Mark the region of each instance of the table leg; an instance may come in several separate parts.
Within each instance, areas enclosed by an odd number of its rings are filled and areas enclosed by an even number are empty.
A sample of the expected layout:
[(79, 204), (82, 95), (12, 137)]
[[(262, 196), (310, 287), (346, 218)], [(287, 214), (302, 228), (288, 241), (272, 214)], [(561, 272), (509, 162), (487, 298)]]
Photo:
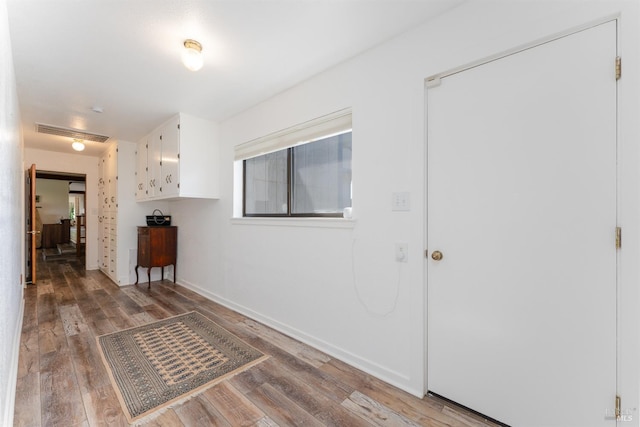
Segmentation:
[(138, 273), (138, 269), (139, 265), (136, 265), (135, 267), (136, 279), (135, 284), (137, 285), (139, 280)]
[(150, 289), (150, 277), (151, 267), (148, 267), (148, 271), (147, 269), (148, 275), (148, 289)]

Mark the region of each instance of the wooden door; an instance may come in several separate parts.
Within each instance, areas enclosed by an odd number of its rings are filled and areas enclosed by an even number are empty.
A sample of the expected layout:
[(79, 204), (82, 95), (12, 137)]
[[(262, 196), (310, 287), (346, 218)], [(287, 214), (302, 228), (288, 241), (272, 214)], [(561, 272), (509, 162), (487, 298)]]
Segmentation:
[(37, 279), (36, 269), (37, 265), (37, 243), (36, 245), (37, 235), (41, 232), (37, 230), (36, 209), (36, 165), (33, 163), (26, 173), (26, 184), (25, 182), (27, 209), (26, 208), (27, 215), (26, 246), (27, 250), (26, 257), (26, 282), (35, 284)]
[(428, 312), (428, 390), (510, 425), (524, 427), (612, 426), (616, 386), (616, 189), (616, 22), (612, 21), (443, 78), (440, 85), (428, 89), (428, 258), (427, 262)]

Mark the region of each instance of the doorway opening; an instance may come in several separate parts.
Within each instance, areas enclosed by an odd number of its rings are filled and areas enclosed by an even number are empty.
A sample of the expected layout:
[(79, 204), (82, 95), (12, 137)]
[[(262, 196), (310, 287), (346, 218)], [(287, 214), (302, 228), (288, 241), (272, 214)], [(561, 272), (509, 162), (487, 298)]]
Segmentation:
[(73, 173), (36, 170), (35, 200), (36, 220), (36, 230), (41, 232), (36, 235), (36, 244), (37, 254), (35, 262), (39, 256), (46, 260), (76, 258), (84, 257), (86, 245), (86, 175)]

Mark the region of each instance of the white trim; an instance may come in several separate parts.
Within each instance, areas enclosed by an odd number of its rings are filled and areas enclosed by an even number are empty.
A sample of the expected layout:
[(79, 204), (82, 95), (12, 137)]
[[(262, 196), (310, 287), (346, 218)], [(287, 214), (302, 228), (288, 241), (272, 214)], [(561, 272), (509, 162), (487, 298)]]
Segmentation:
[(278, 217), (239, 217), (229, 219), (232, 225), (272, 226), (289, 227), (329, 228), (344, 229), (354, 229), (356, 221), (351, 219), (338, 218), (304, 217), (288, 217), (284, 218)]
[(25, 301), (23, 295), (21, 301), (16, 328), (12, 342), (12, 347), (13, 351), (9, 367), (10, 368), (5, 396), (6, 396), (3, 419), (4, 421), (3, 425), (12, 427), (14, 418), (17, 381), (19, 361), (20, 343), (23, 321)]
[(469, 63), (458, 66), (437, 74), (426, 77), (425, 82), (427, 88), (436, 87), (440, 85), (443, 78), (501, 59), (506, 57), (559, 39), (606, 23), (612, 21), (617, 21), (620, 17), (619, 13), (600, 19), (560, 32), (530, 42), (480, 59)]
[(347, 108), (308, 121), (282, 130), (235, 146), (234, 151), (234, 160), (243, 160), (276, 151), (316, 140), (325, 137), (345, 132), (351, 129), (352, 125), (352, 115), (351, 108)]

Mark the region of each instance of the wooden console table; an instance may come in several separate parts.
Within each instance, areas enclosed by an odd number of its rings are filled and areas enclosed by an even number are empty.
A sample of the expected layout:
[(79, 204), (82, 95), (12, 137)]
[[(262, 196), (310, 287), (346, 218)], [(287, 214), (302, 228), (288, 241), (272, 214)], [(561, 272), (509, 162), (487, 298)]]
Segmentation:
[(162, 279), (164, 279), (164, 266), (173, 265), (173, 278), (174, 284), (176, 280), (177, 244), (177, 226), (138, 226), (137, 264), (135, 268), (136, 276), (136, 285), (138, 282), (138, 267), (142, 267), (147, 268), (149, 287), (150, 288), (151, 267), (162, 267)]
[(62, 219), (60, 223), (54, 224), (43, 224), (42, 235), (42, 239), (41, 248), (56, 248), (59, 243), (70, 243), (70, 219)]

